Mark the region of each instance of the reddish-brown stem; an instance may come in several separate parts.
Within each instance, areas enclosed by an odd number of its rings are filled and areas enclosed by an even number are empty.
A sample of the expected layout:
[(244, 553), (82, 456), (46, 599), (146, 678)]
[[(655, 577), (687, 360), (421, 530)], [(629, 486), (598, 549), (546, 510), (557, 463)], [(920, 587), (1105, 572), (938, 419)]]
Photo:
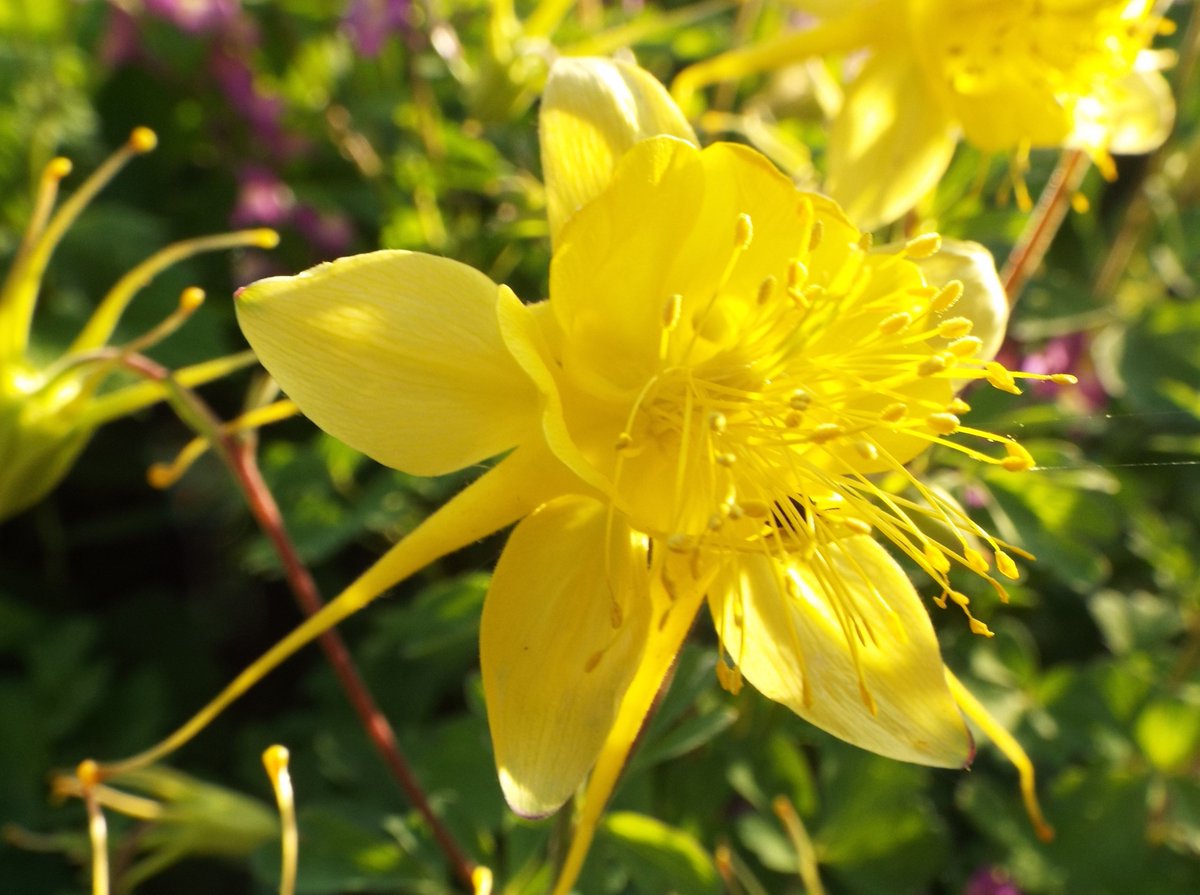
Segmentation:
[[(474, 866), (432, 808), (413, 771), (400, 749), (393, 728), (378, 707), (352, 660), (344, 641), (334, 629), (320, 635), (319, 642), (370, 739), (401, 788), (429, 826), (434, 837), (461, 882), (471, 891)], [(274, 547), (284, 567), (291, 590), (303, 612), (311, 617), (324, 605), (311, 575), (298, 556), (286, 530), (276, 502), (262, 478), (252, 446), (244, 440), (230, 439), (233, 471), (250, 505), (252, 514)]]
[[(194, 393), (180, 389), (191, 413), (180, 415), (202, 435), (213, 439), (213, 447), (228, 466), (246, 499), (252, 514), (280, 559), (288, 584), (302, 612), (311, 617), (324, 605), (314, 580), (291, 541), (276, 501), (262, 477), (252, 444), (224, 432), (214, 412)], [(394, 730), (379, 708), (357, 669), (343, 640), (335, 629), (320, 635), (319, 642), (339, 681), (371, 741), (402, 790), (426, 822), (456, 876), (468, 891), (473, 891), (472, 874), (475, 866), (434, 811), (398, 743)], [(143, 377), (170, 384), (170, 372), (143, 355), (122, 355), (120, 362)], [(200, 420), (187, 419), (192, 413)]]
[(1008, 257), (1000, 273), (1010, 308), (1015, 305), (1024, 287), (1039, 267), (1071, 207), (1072, 197), (1077, 192), (1088, 167), (1088, 156), (1080, 150), (1068, 150), (1063, 153), (1026, 226)]

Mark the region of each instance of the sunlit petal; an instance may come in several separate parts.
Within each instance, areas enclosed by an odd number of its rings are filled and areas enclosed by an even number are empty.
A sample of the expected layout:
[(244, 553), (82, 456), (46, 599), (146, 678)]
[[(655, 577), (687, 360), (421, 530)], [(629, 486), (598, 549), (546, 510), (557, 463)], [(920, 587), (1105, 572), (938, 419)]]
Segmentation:
[(927, 612), (902, 570), (882, 547), (869, 538), (855, 536), (829, 545), (814, 564), (794, 560), (785, 564), (763, 555), (730, 563), (710, 593), (710, 605), (725, 647), (747, 680), (768, 697), (784, 704), (812, 723), (853, 744), (896, 759), (940, 767), (963, 767), (972, 757), (972, 741), (945, 681), (939, 648)]
[(503, 344), (497, 318), (498, 287), (485, 276), (458, 262), (429, 255), (385, 250), (321, 265), (297, 276), (265, 279), (238, 292), (238, 321), (259, 358), (304, 413), (325, 430), (382, 463), (414, 474), (435, 475), (462, 468), (511, 448), (536, 428), (537, 397), (535, 388)]
[(564, 223), (573, 213), (597, 196), (611, 181), (614, 169), (623, 154), (639, 141), (657, 135), (669, 135), (696, 144), (694, 132), (663, 86), (643, 68), (603, 58), (565, 58), (557, 60), (548, 76), (540, 112), (540, 144), (552, 241), (557, 244)]
[(938, 94), (932, 91), (917, 59), (909, 53), (880, 51), (869, 60), (847, 92), (843, 113), (836, 119), (830, 135), (827, 188), (857, 226), (867, 231), (896, 218), (910, 209), (936, 186), (952, 158), (956, 140), (955, 128)]
[(485, 604), (481, 632), (481, 666), (496, 762), (505, 796), (513, 810), (527, 817), (553, 812), (571, 796), (594, 764), (612, 727), (626, 690), (637, 672), (647, 636), (650, 607), (645, 570), (646, 557), (626, 525), (597, 501), (565, 496), (546, 505), (517, 525), (498, 563)]

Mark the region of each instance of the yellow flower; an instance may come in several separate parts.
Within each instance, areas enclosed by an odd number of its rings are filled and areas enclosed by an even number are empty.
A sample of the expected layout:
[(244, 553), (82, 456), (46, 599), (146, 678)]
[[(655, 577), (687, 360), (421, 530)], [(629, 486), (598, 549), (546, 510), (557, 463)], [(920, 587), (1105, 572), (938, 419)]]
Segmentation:
[[(431, 560), (516, 521), (493, 578), (482, 618), (481, 665), (499, 778), (512, 809), (531, 817), (555, 811), (590, 777), (577, 839), (557, 891), (568, 889), (608, 794), (694, 617), (706, 599), (722, 643), (721, 681), (735, 692), (743, 679), (829, 732), (880, 754), (933, 766), (963, 767), (973, 749), (922, 600), (876, 534), (921, 568), (985, 635), (950, 579), (955, 568), (987, 578), (1017, 575), (1013, 552), (905, 469), (905, 463), (936, 443), (1018, 472), (1033, 462), (1010, 438), (964, 427), (957, 386), (977, 378), (1015, 392), (1014, 374), (991, 360), (1007, 311), (990, 255), (969, 243), (942, 251), (933, 233), (877, 252), (830, 199), (799, 191), (758, 152), (725, 143), (700, 150), (660, 85), (639, 69), (601, 60), (564, 60), (552, 71), (543, 107), (541, 132), (554, 246), (548, 300), (523, 305), (509, 289), (450, 259), (388, 250), (334, 261), (293, 277), (264, 280), (238, 292), (239, 321), (257, 355), (300, 409), (324, 429), (387, 465), (424, 476), (448, 472), (511, 451), (502, 461), (415, 530), (323, 612), (248, 670), (202, 716), (217, 710), (295, 648)], [(198, 721), (137, 761), (161, 754), (195, 732)], [(903, 481), (904, 493), (875, 484), (878, 473)], [(957, 432), (992, 452), (952, 440)]]
[[(148, 128), (136, 128), (125, 145), (112, 156), (55, 212), (54, 207), (58, 185), (71, 171), (70, 161), (59, 157), (50, 162), (42, 176), (30, 223), (0, 292), (0, 521), (26, 509), (60, 483), (98, 426), (164, 399), (163, 385), (150, 381), (105, 391), (106, 383), (128, 354), (145, 350), (175, 331), (203, 302), (204, 293), (194, 286), (183, 291), (178, 310), (146, 334), (119, 348), (106, 346), (128, 304), (145, 285), (167, 267), (196, 253), (239, 246), (272, 247), (278, 239), (272, 231), (257, 230), (203, 237), (174, 244), (155, 253), (126, 274), (112, 287), (66, 352), (48, 364), (42, 364), (30, 346), (32, 324), (42, 277), (59, 241), (93, 197), (132, 157), (153, 150), (157, 138)], [(245, 365), (253, 359), (245, 354), (208, 361), (175, 372), (174, 379), (181, 386), (197, 386)]]
[(1174, 118), (1174, 104), (1155, 53), (1147, 49), (1155, 34), (1167, 27), (1147, 0), (853, 0), (839, 4), (815, 27), (720, 56), (684, 71), (673, 85), (681, 101), (702, 85), (796, 62), (810, 55), (867, 49), (870, 54), (851, 83), (829, 137), (827, 188), (857, 224), (868, 230), (898, 218), (934, 188), (949, 164), (958, 136), (985, 151), (1025, 151), (1031, 148), (1070, 147), (1086, 150), (1109, 177), (1113, 172), (1110, 153), (1133, 154), (1151, 151), (1165, 140)]

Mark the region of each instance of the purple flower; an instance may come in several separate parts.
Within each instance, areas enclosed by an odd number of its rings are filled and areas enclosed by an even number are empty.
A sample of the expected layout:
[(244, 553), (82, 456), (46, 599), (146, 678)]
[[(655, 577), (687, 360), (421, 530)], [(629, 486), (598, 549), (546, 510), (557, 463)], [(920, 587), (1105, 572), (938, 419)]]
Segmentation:
[(319, 258), (334, 258), (344, 255), (348, 252), (354, 236), (353, 228), (350, 222), (344, 215), (322, 213), (309, 206), (298, 206), (292, 217), (292, 222), (296, 229), (309, 243)]
[(366, 58), (373, 58), (379, 55), (388, 39), (397, 32), (407, 31), (410, 23), (411, 0), (352, 0), (342, 19), (342, 25), (358, 53)]
[(272, 171), (262, 166), (251, 165), (242, 169), (238, 175), (239, 188), (237, 200), (231, 216), (231, 224), (235, 227), (268, 226), (278, 228), (289, 221), (295, 208), (295, 198), (291, 189)]
[(1039, 351), (1024, 355), (1019, 364), (1020, 369), (1035, 373), (1051, 374), (1061, 372), (1070, 372), (1078, 378), (1078, 384), (1073, 386), (1062, 386), (1049, 382), (1038, 382), (1033, 385), (1034, 393), (1048, 397), (1055, 397), (1065, 392), (1089, 411), (1100, 410), (1107, 405), (1109, 398), (1094, 370), (1090, 357), (1089, 341), (1085, 333), (1078, 332), (1050, 339)]
[(221, 31), (241, 13), (240, 0), (144, 0), (144, 8), (147, 13), (170, 22), (186, 33), (196, 35)]
[(1018, 887), (1008, 878), (1007, 874), (997, 868), (983, 867), (976, 871), (968, 881), (962, 895), (1023, 895)]

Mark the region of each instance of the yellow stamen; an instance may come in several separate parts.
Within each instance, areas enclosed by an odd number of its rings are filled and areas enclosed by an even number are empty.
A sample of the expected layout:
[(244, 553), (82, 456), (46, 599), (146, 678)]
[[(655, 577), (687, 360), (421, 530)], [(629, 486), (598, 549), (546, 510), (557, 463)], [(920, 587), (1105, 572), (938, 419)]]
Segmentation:
[(953, 433), (960, 427), (960, 421), (958, 417), (951, 413), (935, 413), (928, 415), (925, 419), (926, 423), (932, 431), (940, 435), (948, 435)]
[(915, 259), (925, 259), (941, 250), (941, 236), (937, 233), (925, 233), (917, 236), (909, 240), (905, 245), (904, 252), (907, 257)]
[(294, 895), (298, 855), (298, 833), (292, 784), (288, 770), (289, 751), (281, 745), (273, 745), (264, 751), (262, 760), (274, 790), (281, 820), (281, 869), (279, 895)]
[(942, 313), (954, 306), (960, 299), (964, 292), (964, 284), (958, 280), (952, 280), (939, 290), (931, 300), (929, 308), (936, 313)]
[(125, 310), (137, 293), (162, 271), (183, 260), (201, 253), (241, 247), (274, 248), (278, 243), (278, 234), (272, 230), (262, 228), (188, 239), (168, 246), (156, 252), (127, 273), (110, 289), (70, 348), (72, 353), (96, 349), (105, 344), (111, 336)]
[(940, 337), (953, 340), (969, 335), (973, 327), (973, 322), (967, 318), (961, 317), (956, 317), (944, 321), (938, 325), (937, 332)]

